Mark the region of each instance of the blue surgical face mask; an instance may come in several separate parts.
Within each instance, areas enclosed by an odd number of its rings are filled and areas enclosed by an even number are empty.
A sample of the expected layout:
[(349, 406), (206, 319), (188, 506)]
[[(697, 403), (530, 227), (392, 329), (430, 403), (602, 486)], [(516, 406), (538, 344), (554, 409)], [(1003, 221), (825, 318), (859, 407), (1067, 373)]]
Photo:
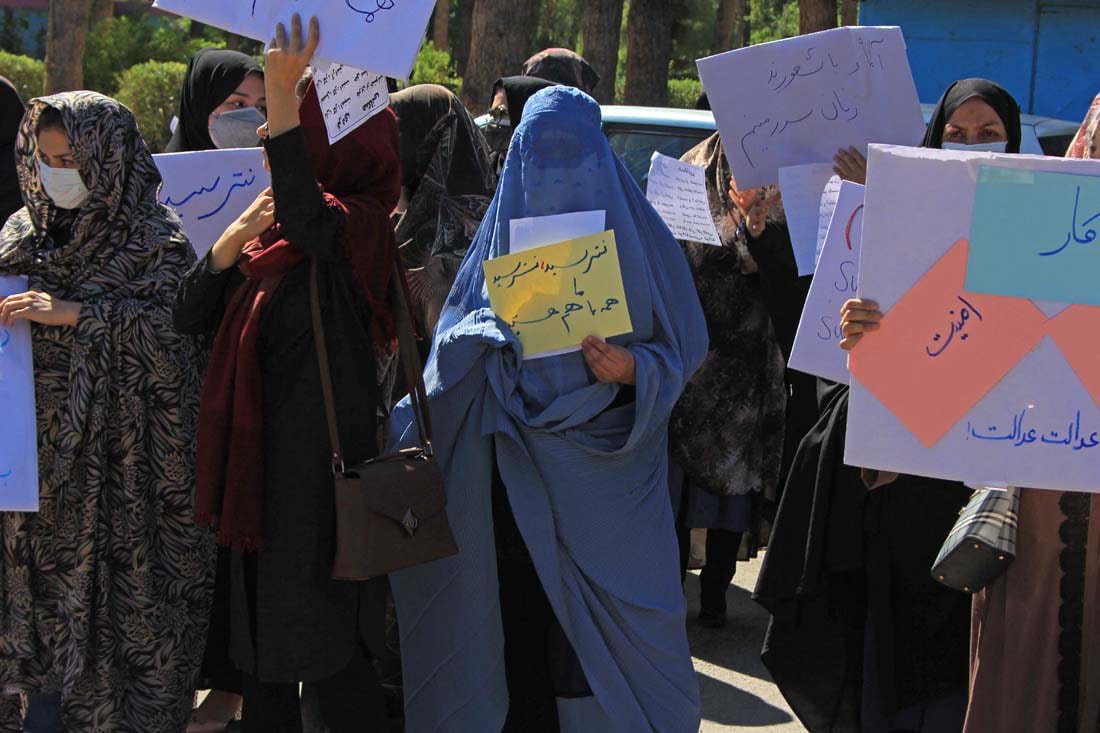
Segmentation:
[(979, 152), (1006, 153), (1007, 141), (998, 141), (996, 142), (990, 142), (971, 144), (952, 142), (943, 142), (941, 146), (942, 150), (947, 150), (971, 152)]
[(254, 147), (259, 144), (258, 127), (266, 122), (266, 118), (258, 108), (252, 107), (247, 107), (215, 115), (209, 127), (209, 133), (212, 141), (218, 149), (225, 149)]

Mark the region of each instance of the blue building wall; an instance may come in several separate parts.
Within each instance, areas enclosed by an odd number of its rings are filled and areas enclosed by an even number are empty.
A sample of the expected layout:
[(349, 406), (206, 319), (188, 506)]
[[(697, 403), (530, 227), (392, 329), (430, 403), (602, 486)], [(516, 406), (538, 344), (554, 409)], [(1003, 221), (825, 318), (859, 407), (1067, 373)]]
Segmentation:
[(949, 83), (963, 77), (985, 77), (999, 82), (1015, 96), (1025, 112), (1070, 120), (1083, 118), (1093, 97), (1100, 91), (1100, 0), (880, 0), (863, 0), (860, 12), (861, 25), (900, 25), (905, 36), (909, 58), (922, 102), (935, 102)]

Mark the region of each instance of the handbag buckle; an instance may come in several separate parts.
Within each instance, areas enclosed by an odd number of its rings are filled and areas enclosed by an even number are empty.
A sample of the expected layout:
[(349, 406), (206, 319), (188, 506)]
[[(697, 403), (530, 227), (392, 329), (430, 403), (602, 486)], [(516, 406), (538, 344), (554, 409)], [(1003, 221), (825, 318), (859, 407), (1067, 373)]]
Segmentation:
[(433, 448), (430, 440), (425, 440), (422, 447), (424, 456), (431, 458), (434, 456)]
[(406, 512), (401, 522), (401, 525), (405, 531), (410, 537), (413, 537), (419, 526), (419, 521), (410, 508)]
[(342, 458), (338, 455), (334, 454), (331, 459), (331, 468), (333, 476), (343, 475), (346, 471), (345, 463)]

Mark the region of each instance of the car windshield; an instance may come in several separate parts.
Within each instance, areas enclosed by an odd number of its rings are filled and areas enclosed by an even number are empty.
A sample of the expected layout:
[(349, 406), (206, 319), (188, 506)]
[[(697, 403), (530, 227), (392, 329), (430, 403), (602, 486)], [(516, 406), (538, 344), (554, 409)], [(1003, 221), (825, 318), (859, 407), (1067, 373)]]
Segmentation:
[(614, 151), (620, 156), (629, 171), (641, 188), (645, 191), (651, 159), (653, 152), (659, 152), (670, 157), (677, 159), (712, 133), (705, 129), (622, 127), (607, 125), (604, 130)]

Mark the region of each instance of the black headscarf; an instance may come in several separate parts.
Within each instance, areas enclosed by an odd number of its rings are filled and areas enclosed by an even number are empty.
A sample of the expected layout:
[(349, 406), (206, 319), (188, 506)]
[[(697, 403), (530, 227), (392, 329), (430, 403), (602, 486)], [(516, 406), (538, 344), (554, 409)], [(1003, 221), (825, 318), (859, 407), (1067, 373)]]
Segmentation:
[(513, 129), (517, 127), (521, 119), (523, 110), (528, 100), (538, 92), (548, 87), (557, 85), (558, 82), (530, 76), (511, 76), (497, 79), (494, 85), (494, 96), (496, 88), (503, 88), (506, 95), (510, 120)]
[(496, 173), (490, 161), (489, 148), (482, 134), (459, 99), (446, 88), (436, 85), (417, 85), (391, 95), (391, 107), (398, 117), (403, 186), (407, 189), (408, 207), (396, 226), (401, 259), (409, 270), (409, 282), (424, 325), (431, 330), (462, 259), (491, 200), (496, 184)]
[(255, 59), (241, 52), (211, 48), (200, 51), (193, 56), (189, 64), (180, 95), (180, 103), (177, 127), (165, 150), (170, 153), (209, 150), (217, 148), (209, 136), (209, 118), (211, 113), (235, 91), (249, 73), (262, 75), (262, 71)]
[(602, 78), (585, 59), (571, 50), (560, 48), (553, 48), (540, 51), (526, 61), (523, 67), (523, 76), (535, 77), (574, 87), (590, 94)]
[(982, 78), (969, 78), (954, 82), (945, 92), (939, 101), (928, 124), (922, 147), (935, 148), (942, 148), (944, 128), (953, 114), (962, 104), (971, 99), (977, 98), (987, 103), (998, 115), (1004, 124), (1007, 134), (1006, 153), (1020, 153), (1021, 134), (1020, 107), (1012, 95), (995, 83)]
[(15, 143), (24, 114), (24, 105), (16, 89), (7, 79), (0, 77), (0, 226), (13, 213), (23, 207), (23, 202), (16, 170), (15, 155)]
[(491, 152), (491, 162), (494, 170), (499, 174), (502, 169), (512, 136), (521, 119), (523, 110), (527, 102), (535, 93), (550, 86), (554, 86), (555, 82), (524, 76), (512, 76), (496, 79), (493, 88), (493, 97), (499, 89), (503, 89), (506, 97), (510, 123), (510, 127), (500, 127), (492, 125), (485, 128), (484, 133)]

